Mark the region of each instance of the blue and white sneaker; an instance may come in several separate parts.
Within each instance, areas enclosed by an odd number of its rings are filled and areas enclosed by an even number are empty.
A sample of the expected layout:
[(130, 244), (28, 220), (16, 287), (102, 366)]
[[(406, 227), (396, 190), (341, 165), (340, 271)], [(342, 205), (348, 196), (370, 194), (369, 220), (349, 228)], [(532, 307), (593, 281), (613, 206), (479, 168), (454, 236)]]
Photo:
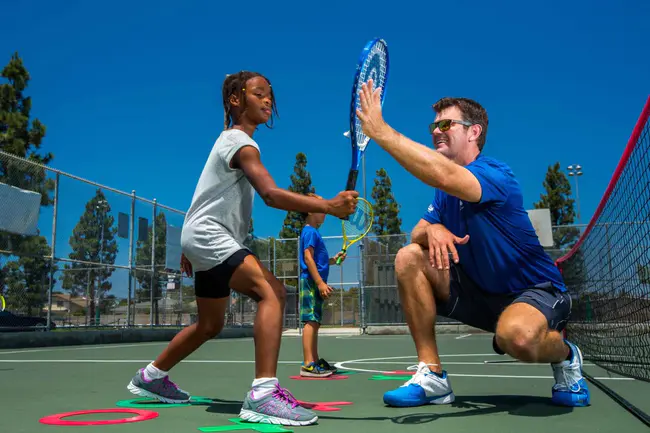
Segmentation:
[(447, 374), (444, 370), (440, 376), (432, 372), (424, 362), (421, 362), (416, 366), (409, 367), (408, 370), (417, 370), (411, 379), (397, 389), (386, 392), (383, 397), (384, 403), (390, 406), (401, 407), (411, 407), (429, 404), (447, 404), (452, 403), (455, 399)]
[(318, 363), (312, 362), (307, 365), (302, 362), (300, 370), (300, 376), (307, 377), (328, 377), (332, 375), (334, 371), (327, 370), (322, 366)]
[(565, 340), (571, 351), (571, 359), (558, 363), (551, 363), (556, 384), (552, 387), (552, 402), (559, 405), (573, 407), (578, 407), (589, 406), (590, 402), (590, 393), (586, 381), (582, 375), (583, 358), (580, 350), (576, 345)]

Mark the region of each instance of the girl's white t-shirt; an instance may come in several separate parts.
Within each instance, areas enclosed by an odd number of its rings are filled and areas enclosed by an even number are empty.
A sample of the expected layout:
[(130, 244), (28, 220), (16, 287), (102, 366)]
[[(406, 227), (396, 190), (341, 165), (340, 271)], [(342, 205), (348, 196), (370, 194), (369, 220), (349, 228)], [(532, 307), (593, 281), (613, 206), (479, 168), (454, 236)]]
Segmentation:
[(222, 263), (237, 250), (244, 248), (243, 243), (248, 234), (254, 199), (255, 191), (241, 169), (230, 168), (230, 161), (239, 149), (245, 146), (251, 146), (260, 151), (259, 147), (253, 139), (241, 130), (232, 129), (222, 132), (214, 144), (197, 184), (191, 204), (184, 221), (181, 237), (182, 251), (191, 263), (194, 271), (202, 271), (210, 269)]

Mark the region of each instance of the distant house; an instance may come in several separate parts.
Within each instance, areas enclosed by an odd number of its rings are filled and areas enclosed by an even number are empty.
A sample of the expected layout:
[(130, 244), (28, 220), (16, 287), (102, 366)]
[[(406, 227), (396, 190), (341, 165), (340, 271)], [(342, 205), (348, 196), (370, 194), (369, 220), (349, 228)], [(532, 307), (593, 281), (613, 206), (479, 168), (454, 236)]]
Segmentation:
[[(84, 297), (77, 296), (73, 296), (69, 294), (59, 293), (52, 293), (52, 315), (74, 314), (85, 310), (87, 301)], [(43, 312), (47, 312), (48, 307), (46, 302), (43, 308)]]

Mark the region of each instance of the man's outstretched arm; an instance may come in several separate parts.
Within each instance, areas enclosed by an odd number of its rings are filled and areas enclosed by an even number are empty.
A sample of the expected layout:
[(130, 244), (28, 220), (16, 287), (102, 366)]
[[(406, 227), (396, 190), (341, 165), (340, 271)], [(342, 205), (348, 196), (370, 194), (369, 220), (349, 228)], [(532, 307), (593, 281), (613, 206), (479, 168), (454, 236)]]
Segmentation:
[(361, 92), (361, 99), (362, 111), (357, 113), (363, 125), (363, 131), (408, 171), (423, 182), (467, 202), (479, 202), (481, 198), (481, 186), (477, 178), (468, 170), (435, 151), (404, 136), (393, 129), (383, 120), (378, 90), (373, 94), (365, 84)]
[(434, 150), (416, 142), (406, 137), (386, 124), (378, 135), (372, 138), (377, 144), (385, 150), (401, 165), (408, 171), (424, 183), (441, 190), (464, 201), (476, 203), (480, 201), (481, 195), (481, 186), (478, 180), (469, 170), (455, 163)]

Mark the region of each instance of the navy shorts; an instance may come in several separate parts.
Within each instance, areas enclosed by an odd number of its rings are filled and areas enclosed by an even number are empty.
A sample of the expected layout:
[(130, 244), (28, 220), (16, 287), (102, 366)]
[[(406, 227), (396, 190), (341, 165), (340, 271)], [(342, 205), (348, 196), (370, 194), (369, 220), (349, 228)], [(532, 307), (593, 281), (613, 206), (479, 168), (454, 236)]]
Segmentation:
[(452, 263), (450, 267), (450, 296), (446, 302), (437, 301), (437, 314), (461, 322), (467, 325), (489, 332), (495, 332), (498, 319), (503, 310), (511, 304), (520, 302), (528, 304), (536, 308), (546, 317), (549, 329), (561, 331), (565, 328), (570, 316), (571, 308), (571, 299), (568, 292), (562, 292), (549, 282), (536, 285), (514, 294), (492, 294), (480, 288), (463, 270), (461, 265), (456, 265)]
[(230, 295), (230, 288), (229, 283), (232, 276), (237, 267), (241, 264), (248, 255), (252, 255), (252, 252), (246, 249), (240, 249), (234, 253), (222, 263), (208, 270), (195, 272), (195, 296), (201, 298), (211, 298), (215, 299), (226, 298)]

